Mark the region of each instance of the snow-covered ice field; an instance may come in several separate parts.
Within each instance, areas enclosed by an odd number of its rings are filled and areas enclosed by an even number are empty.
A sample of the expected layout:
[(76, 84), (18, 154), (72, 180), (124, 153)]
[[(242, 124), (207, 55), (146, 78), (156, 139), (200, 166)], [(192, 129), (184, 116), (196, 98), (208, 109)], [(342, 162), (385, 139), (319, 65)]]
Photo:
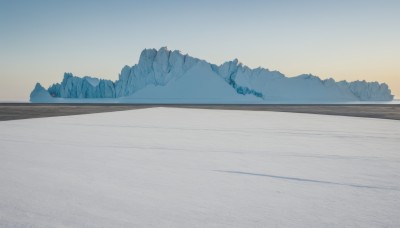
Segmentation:
[(400, 227), (400, 121), (390, 120), (273, 112), (208, 110), (168, 108), (152, 108), (128, 111), (0, 122), (0, 227), (221, 227)]

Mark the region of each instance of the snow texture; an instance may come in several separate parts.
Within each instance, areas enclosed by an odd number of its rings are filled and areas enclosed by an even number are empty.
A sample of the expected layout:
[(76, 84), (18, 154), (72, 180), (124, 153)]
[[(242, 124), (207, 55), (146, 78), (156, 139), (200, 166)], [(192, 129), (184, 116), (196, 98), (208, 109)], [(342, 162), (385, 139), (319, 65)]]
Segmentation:
[(0, 227), (252, 227), (400, 227), (400, 122), (391, 120), (272, 112), (153, 108), (130, 111), (0, 122)]
[[(115, 98), (116, 102), (139, 103), (279, 103), (313, 103), (336, 102), (367, 101), (391, 101), (393, 97), (388, 86), (384, 83), (360, 81), (350, 82), (343, 81), (337, 82), (331, 79), (322, 80), (318, 77), (309, 74), (295, 77), (288, 77), (277, 71), (271, 71), (262, 68), (252, 69), (240, 63), (237, 59), (225, 63), (219, 66), (182, 54), (178, 51), (171, 51), (164, 47), (158, 50), (154, 49), (145, 49), (140, 56), (139, 63), (131, 67), (125, 66), (122, 70), (117, 81), (102, 80), (87, 76), (82, 78), (74, 76), (70, 73), (65, 73), (63, 81), (53, 85), (48, 88), (49, 97), (47, 102), (62, 102), (66, 100), (56, 98), (79, 99)], [(31, 93), (31, 101), (36, 102), (38, 93)], [(43, 95), (40, 100), (43, 101)], [(212, 83), (216, 83), (215, 87)]]

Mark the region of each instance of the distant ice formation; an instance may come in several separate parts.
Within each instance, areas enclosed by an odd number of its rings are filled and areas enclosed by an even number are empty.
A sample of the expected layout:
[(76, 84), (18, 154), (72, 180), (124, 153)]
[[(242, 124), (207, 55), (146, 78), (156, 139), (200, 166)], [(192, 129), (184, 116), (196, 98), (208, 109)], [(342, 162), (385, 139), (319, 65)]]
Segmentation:
[(31, 102), (94, 102), (141, 103), (248, 103), (256, 104), (261, 103), (320, 103), (366, 101), (390, 101), (394, 98), (386, 83), (359, 81), (350, 82), (344, 81), (337, 82), (333, 79), (322, 80), (318, 77), (310, 74), (306, 74), (295, 77), (287, 77), (279, 72), (261, 68), (252, 69), (240, 63), (237, 59), (225, 63), (219, 66), (187, 55), (183, 55), (180, 51), (171, 51), (164, 47), (158, 50), (148, 49), (143, 50), (140, 56), (139, 63), (131, 67), (124, 66), (117, 81), (105, 80), (92, 77), (77, 77), (65, 72), (63, 81), (52, 85), (47, 90), (38, 83), (32, 92), (30, 98)]

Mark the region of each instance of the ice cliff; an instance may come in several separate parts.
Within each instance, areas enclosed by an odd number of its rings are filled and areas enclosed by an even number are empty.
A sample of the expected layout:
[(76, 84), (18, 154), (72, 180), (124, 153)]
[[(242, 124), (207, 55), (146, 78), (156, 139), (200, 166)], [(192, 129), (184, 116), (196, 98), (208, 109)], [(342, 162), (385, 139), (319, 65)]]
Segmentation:
[(54, 84), (48, 88), (48, 92), (52, 97), (71, 98), (115, 98), (115, 87), (113, 82), (109, 80), (101, 80), (96, 78), (88, 77), (84, 77), (82, 78), (73, 76), (72, 73), (65, 73), (63, 81), (60, 83)]
[(279, 72), (261, 68), (252, 69), (242, 64), (236, 59), (220, 65), (211, 64), (205, 61), (182, 54), (178, 51), (171, 51), (166, 48), (157, 49), (144, 49), (140, 56), (139, 63), (131, 67), (124, 66), (117, 81), (103, 80), (91, 77), (77, 77), (65, 72), (63, 82), (54, 84), (46, 90), (38, 82), (31, 94), (31, 102), (68, 102), (72, 100), (80, 100), (84, 102), (88, 99), (95, 99), (100, 102), (107, 98), (115, 102), (140, 103), (272, 103), (306, 103), (329, 102), (368, 101), (388, 101), (394, 99), (386, 83), (359, 81), (351, 82), (343, 81), (337, 82), (332, 79), (322, 80), (318, 77), (307, 74), (294, 77), (287, 77)]

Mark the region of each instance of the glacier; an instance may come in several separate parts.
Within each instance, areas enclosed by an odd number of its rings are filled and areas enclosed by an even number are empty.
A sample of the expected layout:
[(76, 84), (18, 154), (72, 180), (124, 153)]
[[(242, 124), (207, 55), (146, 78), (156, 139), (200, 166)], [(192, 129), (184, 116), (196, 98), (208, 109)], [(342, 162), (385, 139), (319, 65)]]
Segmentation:
[(82, 102), (151, 103), (225, 103), (230, 104), (241, 103), (245, 104), (280, 103), (320, 103), (343, 102), (372, 101), (390, 101), (394, 99), (387, 84), (375, 82), (357, 81), (350, 82), (344, 81), (337, 82), (331, 78), (323, 80), (316, 76), (309, 74), (305, 74), (294, 77), (287, 77), (278, 71), (273, 71), (263, 68), (252, 69), (240, 63), (237, 59), (218, 65), (184, 54), (177, 50), (173, 51), (163, 47), (158, 50), (154, 49), (146, 49), (142, 51), (138, 64), (131, 67), (127, 66), (123, 67), (118, 80), (114, 81), (87, 76), (78, 78), (71, 73), (65, 73), (62, 82), (54, 84), (46, 89), (38, 82), (30, 96), (30, 101), (36, 103)]

